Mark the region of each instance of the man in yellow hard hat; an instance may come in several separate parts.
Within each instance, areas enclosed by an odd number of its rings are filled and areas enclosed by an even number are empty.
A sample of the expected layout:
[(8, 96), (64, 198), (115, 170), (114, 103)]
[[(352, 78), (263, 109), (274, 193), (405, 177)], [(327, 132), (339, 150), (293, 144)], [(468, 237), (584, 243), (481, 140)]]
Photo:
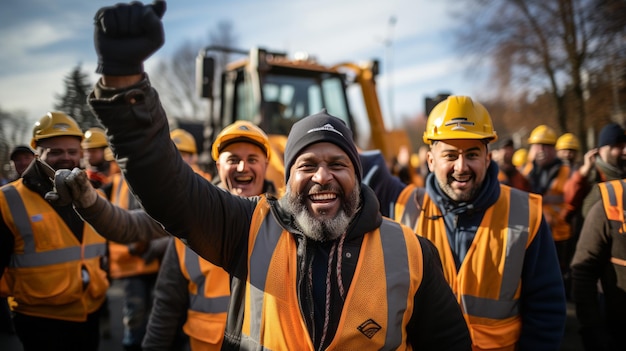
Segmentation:
[(52, 179), (56, 170), (79, 167), (82, 156), (81, 143), (83, 132), (73, 118), (61, 112), (49, 112), (34, 125), (31, 146), (38, 155), (19, 179), (1, 188), (0, 199), (0, 272), (4, 272), (0, 286), (0, 293), (4, 296), (12, 296), (17, 304), (14, 308), (14, 323), (16, 331), (25, 351), (38, 350), (97, 350), (99, 342), (99, 312), (104, 302), (109, 284), (102, 266), (106, 248), (104, 239), (74, 211), (71, 203), (50, 204), (45, 195), (53, 190)]
[[(200, 257), (177, 238), (172, 241), (167, 249), (155, 288), (154, 308), (142, 346), (146, 350), (171, 347), (176, 344), (180, 320), (184, 320), (183, 331), (189, 338), (190, 347), (192, 351), (220, 350), (226, 324), (226, 314), (230, 297), (230, 281), (228, 273), (221, 268)], [(212, 156), (216, 163), (219, 179), (215, 184), (235, 195), (247, 197), (265, 194), (275, 194), (274, 184), (264, 178), (271, 156), (271, 151), (268, 137), (260, 128), (248, 121), (237, 121), (221, 130), (212, 146)], [(181, 147), (172, 136), (180, 152)], [(210, 309), (205, 308), (210, 305)]]
[(178, 128), (173, 130), (170, 134), (170, 136), (180, 153), (184, 161), (197, 173), (202, 176), (209, 181), (213, 178), (210, 174), (202, 170), (199, 166), (197, 162), (198, 158), (196, 141), (192, 134), (183, 129)]
[(381, 216), (376, 198), (369, 188), (361, 183), (363, 173), (351, 131), (342, 120), (323, 111), (304, 118), (293, 125), (287, 139), (284, 156), (286, 192), (280, 199), (267, 196), (243, 198), (222, 190), (198, 176), (182, 161), (169, 137), (167, 120), (156, 92), (143, 72), (143, 61), (160, 47), (164, 40), (161, 18), (165, 10), (165, 2), (158, 1), (151, 5), (121, 4), (100, 9), (96, 15), (94, 39), (102, 77), (88, 101), (93, 111), (107, 128), (117, 158), (127, 160), (121, 167), (147, 212), (205, 259), (224, 268), (231, 275), (231, 295), (223, 347), (242, 350), (265, 349), (281, 350), (372, 349), (468, 350), (470, 346), (467, 328), (449, 287), (445, 282), (431, 243), (414, 235), (410, 229)]
[(555, 145), (555, 149), (557, 153), (557, 157), (561, 159), (566, 165), (570, 166), (572, 172), (578, 168), (578, 154), (580, 151), (580, 143), (578, 139), (574, 134), (570, 133), (565, 133), (558, 138)]
[[(564, 290), (550, 229), (543, 216), (541, 197), (501, 184), (498, 180), (498, 165), (491, 160), (488, 148), (497, 138), (490, 115), (483, 105), (467, 96), (451, 96), (434, 107), (429, 116), (423, 138), (424, 142), (429, 145), (428, 163), (431, 173), (426, 179), (425, 188), (403, 185), (386, 170), (382, 156), (364, 163), (364, 169), (380, 201), (383, 214), (413, 228), (416, 233), (427, 238), (435, 244), (444, 266), (444, 275), (455, 293), (467, 321), (475, 350), (558, 350), (563, 336), (566, 314)], [(382, 170), (369, 173), (373, 169)]]
[(570, 224), (562, 214), (567, 210), (567, 204), (564, 195), (564, 187), (571, 174), (571, 168), (557, 157), (555, 147), (557, 139), (556, 132), (550, 127), (546, 125), (538, 125), (531, 133), (528, 139), (529, 153), (533, 155), (533, 159), (525, 165), (522, 171), (531, 184), (531, 192), (542, 195), (544, 215), (552, 231), (553, 238), (556, 246), (563, 277), (567, 284), (569, 280), (569, 260), (571, 256), (571, 244), (570, 240), (572, 233)]
[(83, 151), (87, 175), (92, 182), (94, 187), (98, 188), (109, 182), (110, 168), (110, 161), (107, 161), (105, 157), (105, 150), (108, 146), (108, 141), (105, 132), (100, 128), (94, 127), (87, 130), (84, 134), (84, 138), (81, 144)]

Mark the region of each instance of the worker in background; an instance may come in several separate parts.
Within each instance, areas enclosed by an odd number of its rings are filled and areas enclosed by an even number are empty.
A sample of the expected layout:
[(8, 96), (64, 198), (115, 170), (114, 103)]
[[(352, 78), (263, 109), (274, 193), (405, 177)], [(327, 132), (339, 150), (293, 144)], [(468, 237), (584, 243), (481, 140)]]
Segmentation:
[[(230, 279), (227, 272), (200, 257), (177, 237), (167, 248), (156, 284), (154, 307), (142, 346), (144, 351), (161, 350), (168, 350), (176, 344), (178, 328), (182, 321), (184, 333), (189, 337), (191, 351), (221, 350), (226, 323), (226, 315), (230, 294)], [(216, 138), (212, 146), (212, 156), (216, 164), (219, 181), (215, 184), (235, 195), (247, 197), (276, 192), (273, 184), (264, 178), (271, 156), (269, 140), (266, 134), (258, 127), (247, 121), (237, 121), (222, 130)], [(180, 151), (180, 146), (175, 142)]]
[(15, 170), (17, 176), (14, 180), (20, 178), (26, 169), (32, 162), (35, 157), (34, 151), (30, 147), (26, 145), (18, 145), (12, 149), (9, 158), (12, 163)]
[(499, 148), (496, 148), (491, 151), (493, 161), (497, 164), (499, 169), (498, 180), (503, 184), (525, 191), (530, 191), (530, 183), (520, 172), (517, 167), (513, 164), (514, 144), (512, 139), (506, 139)]
[(592, 192), (595, 184), (606, 181), (621, 179), (626, 177), (626, 136), (624, 128), (620, 125), (616, 123), (609, 123), (602, 128), (598, 136), (598, 142), (597, 147), (590, 150), (583, 156), (583, 163), (572, 175), (565, 185), (565, 200), (571, 213), (576, 209), (580, 209), (583, 217), (585, 217), (590, 208), (600, 199), (600, 194), (597, 189)]
[[(88, 102), (98, 118), (107, 127), (117, 159), (127, 160), (122, 169), (147, 212), (204, 258), (224, 268), (231, 276), (231, 296), (223, 348), (252, 349), (315, 350), (331, 347), (350, 349), (470, 349), (469, 336), (458, 305), (445, 281), (433, 247), (427, 240), (419, 238), (407, 228), (380, 216), (377, 199), (367, 186), (361, 186), (362, 170), (351, 132), (340, 119), (323, 112), (304, 118), (291, 127), (284, 153), (286, 193), (281, 199), (263, 196), (248, 198), (236, 196), (215, 186), (196, 174), (182, 161), (169, 137), (167, 119), (156, 92), (143, 71), (143, 61), (164, 43), (162, 17), (166, 4), (160, 1), (147, 6), (134, 2), (100, 9), (96, 15), (94, 41), (102, 76)], [(131, 23), (129, 28), (115, 23)]]
[(546, 125), (538, 125), (531, 133), (528, 140), (529, 148), (529, 153), (533, 155), (532, 161), (528, 162), (522, 171), (531, 184), (531, 192), (542, 195), (544, 216), (551, 229), (556, 248), (563, 277), (566, 287), (569, 285), (569, 265), (571, 257), (571, 241), (572, 231), (570, 223), (561, 215), (567, 208), (564, 196), (564, 187), (571, 174), (571, 168), (557, 157), (555, 146), (557, 138), (553, 129)]
[[(160, 239), (150, 239), (127, 243), (122, 243), (108, 240), (109, 264), (109, 276), (122, 282), (124, 292), (123, 307), (123, 314), (124, 334), (122, 343), (125, 351), (141, 350), (141, 343), (144, 337), (152, 306), (154, 289), (161, 260), (168, 243), (168, 238)], [(127, 210), (140, 210), (141, 206), (129, 187), (122, 173), (117, 173), (112, 176), (109, 184), (102, 187), (102, 191), (113, 204)]]
[(578, 139), (574, 134), (570, 133), (565, 133), (558, 138), (556, 142), (555, 146), (557, 157), (563, 161), (563, 163), (569, 166), (572, 172), (576, 170), (579, 166), (578, 161), (578, 155), (580, 151), (580, 143)]
[[(11, 150), (9, 157), (10, 160), (16, 173), (16, 177), (8, 182), (19, 179), (35, 157), (34, 151), (28, 145), (18, 145)], [(11, 334), (15, 334), (15, 331), (12, 320), (12, 313), (10, 309), (9, 301), (7, 297), (0, 297), (0, 332)], [(14, 303), (12, 299), (10, 303)]]
[(489, 113), (481, 104), (465, 96), (451, 96), (434, 107), (429, 116), (423, 138), (425, 143), (429, 144), (428, 163), (431, 173), (427, 178), (425, 188), (405, 186), (385, 170), (383, 156), (364, 158), (364, 172), (376, 168), (381, 171), (371, 174), (370, 181), (382, 204), (381, 211), (388, 209), (390, 217), (413, 228), (415, 232), (433, 242), (443, 263), (445, 277), (455, 293), (470, 329), (474, 350), (558, 350), (564, 333), (566, 310), (564, 290), (551, 232), (542, 214), (541, 197), (501, 184), (498, 180), (498, 166), (491, 160), (488, 145), (498, 139)]
[(98, 188), (108, 183), (110, 174), (110, 161), (105, 160), (105, 150), (108, 146), (108, 141), (105, 132), (100, 128), (94, 127), (87, 130), (84, 134), (84, 138), (80, 146), (83, 148), (85, 167), (89, 178), (93, 183), (94, 187)]
[(528, 150), (524, 148), (520, 148), (516, 150), (515, 150), (513, 154), (511, 162), (520, 171), (523, 167), (528, 161)]
[[(622, 350), (626, 347), (626, 285), (626, 239), (625, 230), (626, 226), (624, 196), (626, 194), (625, 179), (600, 183), (596, 186), (602, 198), (592, 206), (585, 220), (571, 265), (573, 298), (576, 306), (576, 313), (580, 326), (580, 332), (585, 350), (591, 351)], [(602, 297), (600, 297), (598, 285), (601, 285)]]
[(71, 204), (50, 204), (44, 196), (53, 190), (52, 179), (56, 170), (79, 167), (82, 156), (81, 143), (84, 134), (74, 119), (62, 112), (49, 112), (36, 123), (33, 129), (31, 145), (36, 151), (37, 156), (19, 179), (1, 188), (0, 195), (0, 272), (4, 272), (0, 286), (0, 295), (13, 297), (16, 303), (13, 319), (16, 331), (25, 351), (56, 350), (97, 351), (99, 343), (99, 312), (104, 302), (109, 284), (102, 263), (106, 251), (105, 240), (75, 212)]
[(194, 171), (202, 176), (209, 181), (213, 178), (210, 174), (201, 170), (197, 162), (198, 158), (196, 141), (193, 135), (183, 129), (173, 129), (170, 134), (171, 139), (173, 140), (183, 159)]

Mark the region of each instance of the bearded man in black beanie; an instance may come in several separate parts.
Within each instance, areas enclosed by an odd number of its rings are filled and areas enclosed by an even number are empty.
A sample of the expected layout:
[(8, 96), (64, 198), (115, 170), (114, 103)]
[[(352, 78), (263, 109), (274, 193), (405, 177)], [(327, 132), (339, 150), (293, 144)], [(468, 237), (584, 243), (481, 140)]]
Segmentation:
[(306, 117), (292, 127), (285, 150), (286, 194), (280, 199), (265, 196), (242, 198), (220, 190), (198, 175), (184, 163), (170, 138), (167, 120), (156, 92), (143, 70), (143, 62), (164, 43), (162, 19), (166, 3), (158, 1), (148, 6), (137, 2), (103, 8), (96, 13), (94, 41), (99, 60), (97, 71), (103, 75), (88, 98), (90, 107), (105, 127), (127, 181), (150, 215), (204, 258), (224, 268), (232, 277), (230, 302), (223, 349), (250, 350), (322, 350), (329, 348), (373, 350), (382, 349), (471, 350), (471, 343), (466, 324), (456, 300), (444, 279), (436, 250), (427, 240), (418, 237), (408, 228), (381, 216), (378, 201), (371, 189), (361, 183), (361, 166), (351, 132), (343, 122), (325, 111)]

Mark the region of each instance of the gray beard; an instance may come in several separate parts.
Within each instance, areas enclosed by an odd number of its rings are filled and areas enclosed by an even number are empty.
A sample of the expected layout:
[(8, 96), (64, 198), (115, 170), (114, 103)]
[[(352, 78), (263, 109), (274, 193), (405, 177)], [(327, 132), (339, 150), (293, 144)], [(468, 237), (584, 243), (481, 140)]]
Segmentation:
[(297, 226), (305, 236), (313, 240), (321, 242), (334, 240), (346, 233), (347, 229), (359, 208), (360, 200), (360, 186), (359, 183), (348, 197), (343, 199), (343, 205), (335, 217), (329, 220), (323, 221), (311, 215), (306, 207), (305, 202), (306, 194), (294, 194), (288, 186), (286, 192), (279, 201), (280, 205), (289, 213), (291, 213)]

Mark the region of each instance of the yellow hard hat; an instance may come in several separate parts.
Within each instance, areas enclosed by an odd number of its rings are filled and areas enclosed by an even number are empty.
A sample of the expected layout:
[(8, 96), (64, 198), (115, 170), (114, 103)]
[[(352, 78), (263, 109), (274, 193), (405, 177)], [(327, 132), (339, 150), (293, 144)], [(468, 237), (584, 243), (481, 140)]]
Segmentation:
[(193, 154), (197, 154), (197, 148), (195, 139), (192, 134), (184, 130), (185, 129), (174, 129), (170, 134), (171, 138), (180, 152), (185, 152)]
[(100, 128), (94, 127), (87, 130), (84, 134), (84, 138), (80, 146), (84, 149), (91, 149), (104, 147), (108, 147), (108, 142), (106, 134), (104, 130)]
[(485, 139), (491, 141), (497, 141), (497, 135), (493, 128), (493, 124), (490, 115), (483, 105), (466, 96), (449, 96), (446, 100), (442, 101), (433, 108), (428, 118), (425, 131), (423, 135), (423, 141), (427, 144), (431, 144), (432, 141), (454, 139)]
[(557, 139), (555, 131), (547, 125), (539, 125), (532, 131), (529, 137), (528, 142), (530, 144), (536, 144), (555, 145)]
[(79, 137), (82, 142), (83, 138), (83, 133), (78, 124), (73, 118), (61, 112), (48, 112), (47, 114), (40, 118), (40, 120), (34, 124), (31, 142), (30, 144), (33, 149), (35, 149), (39, 140), (60, 136), (74, 136)]
[(115, 158), (113, 153), (110, 147), (106, 147), (104, 150), (104, 160), (107, 161), (115, 161)]
[(580, 149), (580, 144), (578, 139), (574, 134), (570, 133), (565, 133), (558, 138), (555, 146), (556, 150), (574, 150), (579, 151)]
[(528, 152), (525, 148), (521, 148), (517, 150), (513, 153), (512, 159), (513, 166), (520, 167), (527, 163)]
[(265, 153), (269, 161), (271, 154), (271, 149), (268, 137), (259, 127), (248, 121), (239, 120), (226, 127), (219, 133), (214, 142), (212, 148), (212, 158), (217, 161), (219, 157), (219, 155), (226, 146), (236, 142), (246, 142), (254, 144), (260, 147)]

